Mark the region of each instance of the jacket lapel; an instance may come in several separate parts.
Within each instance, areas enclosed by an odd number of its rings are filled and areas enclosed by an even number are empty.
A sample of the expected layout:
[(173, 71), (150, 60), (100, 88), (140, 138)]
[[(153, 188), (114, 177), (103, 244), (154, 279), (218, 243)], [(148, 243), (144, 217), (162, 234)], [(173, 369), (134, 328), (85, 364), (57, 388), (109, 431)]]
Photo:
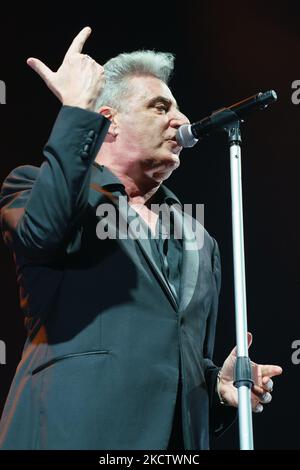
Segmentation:
[(151, 269), (154, 274), (159, 281), (173, 306), (178, 311), (178, 302), (171, 289), (161, 270), (156, 263), (153, 257), (150, 243), (148, 239), (137, 239), (136, 241), (139, 245), (143, 254)]
[[(201, 232), (203, 233), (203, 227), (197, 222), (196, 222), (198, 238), (192, 229), (192, 218), (188, 214), (184, 213), (182, 224), (183, 230), (183, 247), (181, 273), (180, 294), (180, 301), (179, 310), (184, 311), (190, 302), (194, 294), (197, 282), (199, 269), (199, 264), (200, 260), (199, 255), (199, 251), (201, 240), (198, 239), (202, 237)], [(182, 219), (182, 214), (179, 215)]]

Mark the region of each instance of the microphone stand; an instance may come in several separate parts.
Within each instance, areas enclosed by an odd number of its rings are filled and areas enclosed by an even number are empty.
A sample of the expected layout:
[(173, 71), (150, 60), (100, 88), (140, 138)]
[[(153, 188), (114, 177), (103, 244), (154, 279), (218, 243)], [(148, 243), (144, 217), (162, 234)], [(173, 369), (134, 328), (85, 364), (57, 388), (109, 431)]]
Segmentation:
[(251, 389), (253, 384), (251, 364), (248, 354), (247, 329), (247, 314), (246, 293), (245, 270), (244, 247), (243, 218), (242, 184), (241, 171), (241, 143), (240, 120), (237, 120), (237, 116), (234, 112), (232, 116), (234, 120), (222, 127), (227, 132), (230, 152), (231, 188), (233, 252), (234, 280), (235, 306), (236, 335), (237, 345), (237, 359), (235, 369), (235, 375), (234, 384), (238, 389), (238, 406), (239, 426), (240, 450), (253, 450), (253, 434), (252, 419), (251, 396)]
[(240, 123), (243, 122), (242, 116), (257, 108), (264, 109), (270, 103), (277, 99), (277, 94), (273, 89), (263, 93), (259, 93), (226, 108), (221, 108), (202, 120), (191, 125), (183, 125), (177, 131), (177, 139), (184, 147), (192, 147), (197, 143), (198, 139), (220, 130), (225, 131), (228, 137), (230, 152), (231, 184), (232, 218), (233, 253), (235, 308), (237, 351), (237, 358), (235, 367), (234, 384), (238, 390), (238, 402), (239, 424), (240, 446), (241, 450), (253, 450), (253, 433), (252, 422), (251, 389), (254, 383), (252, 376), (251, 362), (248, 355), (247, 328), (247, 315), (245, 269), (244, 250), (243, 217), (241, 166), (241, 140)]

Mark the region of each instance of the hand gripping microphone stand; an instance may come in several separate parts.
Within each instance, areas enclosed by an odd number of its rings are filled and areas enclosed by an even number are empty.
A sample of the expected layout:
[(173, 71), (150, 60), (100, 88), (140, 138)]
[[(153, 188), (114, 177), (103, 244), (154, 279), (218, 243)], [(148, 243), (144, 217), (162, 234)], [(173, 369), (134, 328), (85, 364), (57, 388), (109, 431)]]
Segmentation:
[(240, 447), (241, 450), (253, 450), (253, 432), (252, 423), (251, 390), (253, 383), (251, 364), (248, 354), (247, 329), (247, 315), (245, 269), (244, 246), (243, 221), (242, 183), (241, 172), (241, 137), (240, 124), (243, 120), (244, 115), (256, 108), (265, 108), (268, 104), (277, 99), (276, 93), (272, 90), (264, 93), (260, 93), (233, 105), (215, 112), (210, 116), (194, 124), (181, 126), (177, 132), (177, 139), (181, 145), (191, 147), (200, 139), (216, 131), (223, 131), (227, 132), (230, 151), (231, 185), (232, 219), (233, 253), (234, 281), (237, 350), (237, 356), (234, 385), (238, 388), (238, 404)]

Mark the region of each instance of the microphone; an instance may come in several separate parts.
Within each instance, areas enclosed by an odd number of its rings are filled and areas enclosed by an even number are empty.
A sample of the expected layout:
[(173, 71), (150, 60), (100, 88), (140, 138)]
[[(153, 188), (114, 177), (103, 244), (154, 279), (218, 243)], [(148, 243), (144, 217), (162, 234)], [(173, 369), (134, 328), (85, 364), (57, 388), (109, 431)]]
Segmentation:
[(243, 121), (244, 116), (256, 109), (264, 109), (271, 103), (277, 100), (277, 95), (274, 90), (270, 90), (263, 93), (261, 92), (245, 99), (230, 106), (222, 108), (213, 112), (210, 116), (204, 118), (196, 123), (190, 124), (185, 124), (179, 127), (176, 133), (177, 142), (183, 147), (193, 147), (198, 141), (200, 139), (222, 129), (231, 122), (239, 121)]

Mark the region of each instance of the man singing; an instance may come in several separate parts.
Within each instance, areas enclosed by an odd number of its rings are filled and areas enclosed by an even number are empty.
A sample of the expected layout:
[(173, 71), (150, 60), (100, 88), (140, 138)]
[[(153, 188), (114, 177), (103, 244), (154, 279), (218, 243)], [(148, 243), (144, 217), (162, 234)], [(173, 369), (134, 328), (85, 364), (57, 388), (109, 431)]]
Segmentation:
[[(220, 369), (212, 361), (220, 282), (220, 259), (216, 242), (196, 220), (197, 229), (203, 235), (203, 243), (191, 249), (192, 227), (184, 216), (182, 237), (175, 237), (174, 228), (182, 207), (179, 200), (163, 183), (179, 165), (180, 147), (176, 140), (176, 130), (189, 120), (180, 110), (167, 84), (173, 69), (173, 54), (145, 51), (120, 54), (102, 66), (81, 51), (91, 31), (87, 26), (75, 37), (59, 69), (55, 73), (38, 59), (30, 58), (27, 62), (41, 77), (63, 104), (45, 147), (41, 167), (23, 166), (12, 171), (3, 184), (0, 201), (3, 238), (14, 254), (22, 309), (28, 338), (9, 393), (0, 424), (0, 448), (9, 449), (209, 449), (209, 434), (221, 434), (235, 417), (237, 391), (232, 382), (237, 350), (232, 351)], [(103, 207), (125, 217), (120, 208), (121, 199), (129, 210), (125, 225), (135, 219), (148, 237), (100, 237), (97, 228), (106, 215), (99, 208)], [(280, 366), (254, 364), (259, 379), (252, 389), (252, 408), (258, 413), (271, 399), (272, 377), (281, 374)], [(172, 223), (166, 228), (156, 208), (160, 205), (173, 209)], [(106, 221), (107, 234), (119, 232), (119, 218), (112, 217)]]

